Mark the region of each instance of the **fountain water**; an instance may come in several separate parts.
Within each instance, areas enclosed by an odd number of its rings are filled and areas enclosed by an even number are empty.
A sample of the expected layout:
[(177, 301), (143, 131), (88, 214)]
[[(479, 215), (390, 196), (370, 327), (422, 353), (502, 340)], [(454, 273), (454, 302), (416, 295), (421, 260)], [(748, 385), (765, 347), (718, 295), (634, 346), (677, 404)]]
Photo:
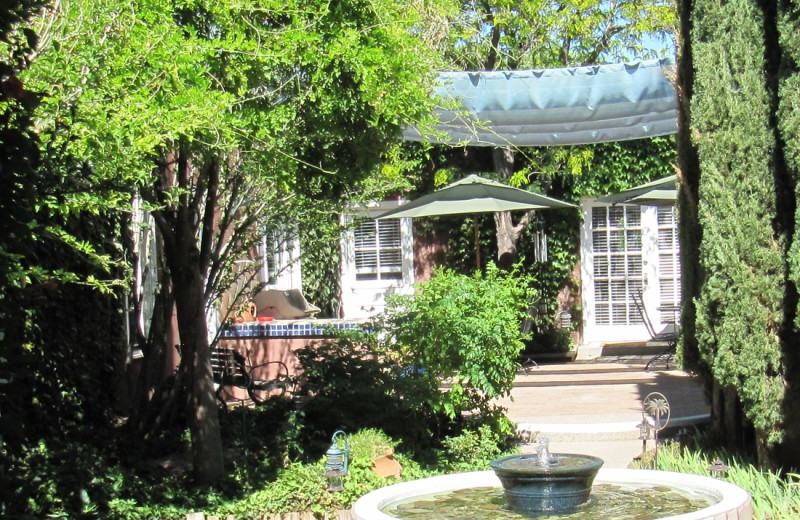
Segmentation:
[[(641, 501), (643, 494), (650, 502), (643, 512), (615, 514), (615, 518), (646, 520), (672, 518), (683, 520), (752, 520), (751, 498), (744, 490), (727, 482), (709, 477), (660, 471), (624, 469), (601, 469), (602, 460), (592, 456), (552, 453), (545, 442), (533, 455), (519, 455), (497, 459), (491, 463), (493, 471), (458, 473), (399, 483), (376, 490), (360, 498), (353, 506), (351, 514), (353, 520), (395, 520), (399, 517), (386, 513), (399, 504), (411, 502), (411, 509), (417, 508), (415, 502), (447, 500), (439, 497), (450, 492), (477, 491), (471, 495), (480, 496), (483, 491), (503, 488), (507, 506), (500, 505), (495, 512), (469, 512), (470, 504), (460, 498), (456, 500), (460, 509), (440, 515), (426, 511), (415, 517), (430, 520), (476, 518), (516, 518), (546, 515), (548, 520), (576, 517), (572, 514), (592, 519), (609, 517), (611, 512), (602, 508), (615, 508), (620, 496), (630, 496), (632, 501)], [(696, 500), (680, 497), (677, 502), (686, 502), (678, 512), (668, 512), (657, 506), (669, 496), (677, 494), (700, 498)], [(594, 489), (605, 486), (625, 491), (609, 500), (594, 499)], [(577, 513), (572, 510), (599, 506), (599, 510), (587, 509)], [(451, 502), (443, 502), (445, 509), (452, 509)], [(568, 479), (559, 478), (566, 473), (572, 473)], [(576, 475), (570, 468), (580, 468)], [(511, 476), (510, 487), (508, 473), (516, 474)]]

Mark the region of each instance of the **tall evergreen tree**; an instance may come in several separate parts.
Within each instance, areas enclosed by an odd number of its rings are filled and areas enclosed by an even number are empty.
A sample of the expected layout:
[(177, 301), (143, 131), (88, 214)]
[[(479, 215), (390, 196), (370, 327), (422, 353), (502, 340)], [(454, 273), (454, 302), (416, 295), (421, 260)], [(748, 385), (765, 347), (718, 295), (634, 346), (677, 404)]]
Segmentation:
[[(684, 243), (687, 308), (684, 313), (684, 357), (690, 367), (706, 375), (713, 396), (714, 422), (724, 441), (740, 445), (754, 441), (761, 463), (773, 466), (780, 451), (798, 430), (786, 414), (787, 392), (796, 379), (789, 356), (796, 348), (796, 326), (791, 323), (797, 299), (796, 284), (788, 275), (795, 247), (792, 243), (796, 207), (794, 170), (783, 157), (794, 137), (787, 131), (794, 117), (787, 108), (797, 96), (786, 80), (779, 96), (778, 79), (792, 64), (784, 58), (784, 46), (792, 43), (798, 29), (790, 21), (791, 3), (783, 3), (781, 16), (776, 3), (739, 0), (724, 3), (703, 0), (681, 3), (683, 37), (680, 93), (684, 96), (680, 142), (683, 185), (681, 204)], [(781, 462), (796, 466), (800, 460), (795, 457)]]

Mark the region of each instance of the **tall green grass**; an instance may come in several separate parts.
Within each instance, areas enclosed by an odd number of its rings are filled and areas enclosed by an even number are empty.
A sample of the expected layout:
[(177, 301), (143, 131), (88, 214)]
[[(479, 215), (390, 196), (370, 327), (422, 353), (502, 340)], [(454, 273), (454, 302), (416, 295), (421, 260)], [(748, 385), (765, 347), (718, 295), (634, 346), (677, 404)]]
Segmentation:
[[(800, 473), (777, 473), (760, 469), (750, 462), (723, 450), (703, 450), (695, 446), (684, 446), (676, 442), (669, 442), (659, 446), (657, 458), (657, 469), (662, 470), (710, 476), (709, 466), (716, 460), (720, 460), (730, 468), (722, 478), (744, 489), (751, 495), (755, 520), (797, 520), (800, 516)], [(641, 461), (634, 463), (636, 468), (653, 469), (654, 461), (651, 453)]]

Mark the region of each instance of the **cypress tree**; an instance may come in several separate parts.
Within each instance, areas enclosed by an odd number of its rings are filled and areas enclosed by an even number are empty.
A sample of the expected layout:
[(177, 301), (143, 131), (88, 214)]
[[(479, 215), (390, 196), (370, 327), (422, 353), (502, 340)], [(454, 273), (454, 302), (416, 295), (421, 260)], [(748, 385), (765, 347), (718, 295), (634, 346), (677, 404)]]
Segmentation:
[[(688, 306), (684, 313), (683, 353), (687, 366), (706, 376), (713, 394), (714, 422), (726, 442), (740, 445), (751, 439), (742, 433), (752, 429), (761, 463), (773, 467), (778, 453), (790, 454), (786, 449), (800, 430), (789, 412), (794, 346), (796, 342), (796, 281), (800, 277), (795, 226), (797, 156), (791, 152), (797, 129), (798, 80), (790, 74), (795, 64), (787, 55), (797, 57), (797, 7), (791, 2), (752, 1), (686, 0), (680, 4), (683, 32), (682, 59), (686, 57), (680, 86), (688, 101), (679, 140), (684, 189), (681, 199)], [(791, 455), (780, 462), (796, 466), (800, 459)]]
[(786, 317), (784, 332), (786, 347), (784, 351), (790, 379), (784, 404), (784, 414), (786, 425), (786, 433), (779, 458), (783, 461), (794, 461), (796, 467), (800, 458), (800, 390), (796, 381), (800, 376), (800, 354), (798, 350), (800, 323), (800, 313), (797, 288), (800, 284), (800, 209), (796, 203), (800, 198), (800, 185), (798, 178), (800, 167), (800, 5), (794, 1), (784, 1), (779, 4), (777, 16), (778, 42), (781, 52), (780, 56), (778, 118), (779, 139), (783, 146), (783, 155), (787, 172), (787, 182), (784, 191), (789, 197), (785, 214), (788, 218), (787, 227), (792, 238), (787, 257), (788, 273), (787, 294), (785, 307)]

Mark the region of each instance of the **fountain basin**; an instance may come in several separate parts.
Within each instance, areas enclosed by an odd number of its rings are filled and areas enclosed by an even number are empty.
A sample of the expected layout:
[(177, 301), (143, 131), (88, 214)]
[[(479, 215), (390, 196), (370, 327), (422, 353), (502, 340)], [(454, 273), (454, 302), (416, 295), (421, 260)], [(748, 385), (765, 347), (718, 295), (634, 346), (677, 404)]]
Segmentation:
[[(717, 497), (718, 501), (713, 505), (688, 513), (672, 517), (675, 520), (752, 520), (751, 498), (748, 493), (736, 486), (725, 481), (697, 475), (649, 470), (639, 470), (608, 468), (599, 469), (594, 483), (629, 484), (661, 485), (682, 489), (697, 490)], [(387, 505), (406, 499), (460, 489), (479, 487), (501, 487), (501, 482), (492, 470), (478, 472), (458, 473), (399, 483), (376, 490), (361, 497), (353, 506), (351, 514), (353, 520), (398, 520), (382, 511)]]
[(550, 463), (540, 463), (538, 455), (515, 455), (504, 457), (491, 461), (490, 466), (502, 484), (508, 506), (514, 511), (525, 516), (535, 516), (542, 512), (565, 511), (572, 509), (588, 500), (594, 480), (604, 461), (595, 456), (562, 453), (550, 454)]

